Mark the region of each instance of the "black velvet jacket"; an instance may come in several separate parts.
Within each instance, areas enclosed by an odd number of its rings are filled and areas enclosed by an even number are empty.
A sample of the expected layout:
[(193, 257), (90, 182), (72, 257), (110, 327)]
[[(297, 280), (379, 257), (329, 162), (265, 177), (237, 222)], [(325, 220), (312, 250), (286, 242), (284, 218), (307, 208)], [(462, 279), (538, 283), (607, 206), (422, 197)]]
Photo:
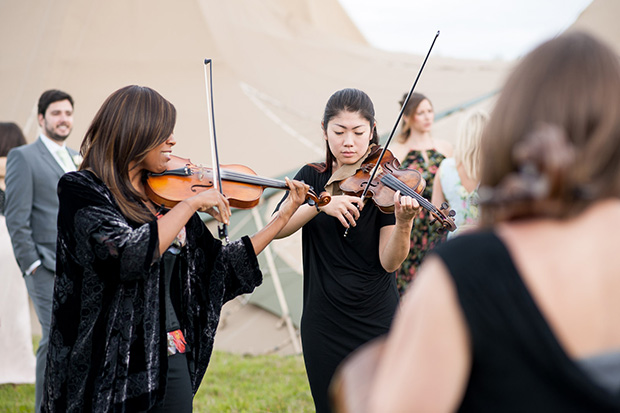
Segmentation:
[[(59, 183), (58, 190), (60, 204), (58, 222), (57, 265), (43, 410), (48, 412), (107, 411), (128, 412), (146, 410), (162, 399), (166, 381), (167, 362), (164, 299), (164, 284), (158, 252), (158, 233), (156, 220), (142, 225), (130, 222), (122, 215), (109, 190), (95, 175), (86, 171), (65, 174)], [(189, 350), (190, 375), (195, 394), (205, 373), (211, 355), (222, 304), (238, 295), (250, 292), (263, 281), (249, 237), (224, 246), (211, 235), (197, 213), (186, 225), (187, 243), (177, 260), (182, 276), (182, 310), (179, 315)]]

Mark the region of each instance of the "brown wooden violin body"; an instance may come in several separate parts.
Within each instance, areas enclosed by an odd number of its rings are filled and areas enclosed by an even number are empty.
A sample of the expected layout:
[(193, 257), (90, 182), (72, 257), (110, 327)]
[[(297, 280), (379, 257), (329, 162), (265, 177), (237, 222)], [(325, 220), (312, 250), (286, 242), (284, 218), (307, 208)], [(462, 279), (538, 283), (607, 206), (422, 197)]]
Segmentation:
[[(419, 204), (431, 214), (435, 220), (441, 221), (441, 230), (454, 231), (457, 227), (452, 218), (456, 213), (450, 210), (447, 217), (429, 201), (420, 195), (426, 187), (426, 182), (417, 170), (407, 169), (400, 169), (400, 161), (387, 149), (379, 165), (376, 165), (381, 153), (381, 148), (376, 147), (371, 153), (354, 175), (340, 182), (340, 188), (346, 195), (361, 196), (368, 185), (365, 198), (370, 198), (382, 212), (389, 213), (394, 212), (394, 192), (400, 190), (401, 194), (409, 196), (417, 200)], [(379, 168), (375, 174), (371, 182), (369, 182), (372, 172), (375, 167)]]
[(382, 212), (391, 213), (394, 211), (394, 201), (393, 197), (395, 191), (384, 185), (380, 180), (383, 176), (392, 175), (403, 182), (410, 188), (421, 194), (427, 184), (418, 171), (406, 169), (401, 170), (399, 161), (387, 150), (378, 168), (379, 168), (372, 182), (368, 183), (373, 170), (381, 153), (381, 148), (375, 147), (374, 149), (353, 176), (352, 176), (340, 182), (340, 189), (347, 194), (360, 197), (368, 184), (368, 188), (366, 198), (372, 198), (372, 200)]
[[(169, 169), (162, 173), (152, 173), (147, 177), (146, 186), (146, 193), (153, 202), (171, 208), (180, 202), (200, 192), (216, 188), (213, 181), (214, 176), (211, 168), (195, 165), (188, 159), (175, 156), (171, 156), (168, 166)], [(220, 165), (220, 173), (222, 185), (222, 192), (227, 198), (232, 207), (243, 209), (249, 209), (255, 207), (260, 201), (264, 188), (289, 189), (285, 181), (259, 177), (256, 173), (245, 165)], [(327, 205), (332, 198), (326, 193), (318, 197), (313, 191), (309, 191), (307, 197), (308, 203), (320, 206)]]

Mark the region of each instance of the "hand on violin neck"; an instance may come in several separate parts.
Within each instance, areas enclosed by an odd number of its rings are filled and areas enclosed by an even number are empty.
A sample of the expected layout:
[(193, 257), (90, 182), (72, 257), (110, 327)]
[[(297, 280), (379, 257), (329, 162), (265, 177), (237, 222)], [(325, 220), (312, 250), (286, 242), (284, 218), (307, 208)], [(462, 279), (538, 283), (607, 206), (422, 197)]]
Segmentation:
[(205, 212), (212, 216), (213, 218), (222, 223), (228, 225), (230, 222), (231, 211), (229, 202), (224, 195), (214, 189), (201, 192), (183, 201), (189, 205), (194, 211)]
[(343, 226), (343, 227), (348, 228), (351, 226), (356, 226), (356, 222), (360, 215), (360, 211), (364, 208), (364, 203), (361, 197), (345, 195), (340, 195), (336, 196), (333, 196), (330, 203), (320, 208), (321, 211), (339, 220)]
[(410, 225), (415, 217), (419, 214), (421, 207), (416, 199), (409, 196), (401, 196), (400, 191), (396, 191), (394, 194), (394, 211), (397, 224), (400, 223)]
[(279, 210), (280, 215), (288, 220), (306, 200), (306, 197), (310, 188), (307, 184), (296, 180), (289, 180), (289, 178), (285, 178), (285, 181), (289, 189), (289, 193), (285, 201), (281, 206)]
[(268, 224), (250, 238), (253, 244), (254, 250), (257, 255), (284, 229), (300, 206), (305, 202), (306, 196), (310, 188), (302, 182), (285, 178), (286, 184), (289, 189), (289, 193), (286, 199), (281, 205), (278, 211)]

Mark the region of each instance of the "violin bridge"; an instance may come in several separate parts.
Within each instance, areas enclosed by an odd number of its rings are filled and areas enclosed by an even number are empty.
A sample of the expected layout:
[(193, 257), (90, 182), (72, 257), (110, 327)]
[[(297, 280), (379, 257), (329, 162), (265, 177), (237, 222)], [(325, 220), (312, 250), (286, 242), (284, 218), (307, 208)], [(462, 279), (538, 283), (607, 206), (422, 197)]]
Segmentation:
[[(382, 164), (377, 164), (371, 169), (370, 174), (372, 176), (377, 176), (383, 173), (384, 171), (381, 165)], [(375, 171), (376, 169), (376, 173)]]

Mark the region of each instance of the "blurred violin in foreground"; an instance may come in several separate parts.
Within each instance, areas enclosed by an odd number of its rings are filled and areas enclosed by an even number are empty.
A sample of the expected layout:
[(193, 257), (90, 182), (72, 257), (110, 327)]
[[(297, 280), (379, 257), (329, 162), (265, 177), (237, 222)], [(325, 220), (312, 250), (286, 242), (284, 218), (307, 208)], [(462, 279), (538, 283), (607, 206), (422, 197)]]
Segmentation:
[[(146, 185), (146, 192), (150, 199), (157, 204), (172, 208), (178, 203), (200, 192), (216, 188), (214, 184), (214, 174), (211, 168), (195, 165), (190, 160), (172, 155), (168, 165), (169, 169), (161, 173), (150, 173), (147, 178)], [(260, 177), (251, 169), (245, 165), (232, 164), (230, 165), (220, 165), (221, 191), (228, 199), (232, 207), (243, 209), (250, 209), (258, 204), (262, 195), (264, 188), (289, 189), (285, 181)], [(331, 196), (324, 192), (320, 197), (311, 189), (308, 193), (306, 199), (310, 205), (325, 206), (330, 202)]]
[[(426, 186), (426, 182), (417, 170), (407, 169), (399, 169), (400, 163), (387, 148), (380, 160), (381, 148), (375, 147), (371, 153), (354, 175), (340, 182), (340, 188), (346, 195), (360, 196), (365, 192), (365, 198), (370, 198), (381, 211), (387, 213), (394, 212), (394, 192), (398, 190), (404, 195), (409, 196), (417, 200), (421, 207), (427, 210), (434, 218), (431, 224), (438, 220), (441, 224), (440, 230), (454, 231), (457, 227), (452, 217), (456, 215), (454, 210), (450, 210), (447, 217), (442, 211), (449, 206), (444, 202), (440, 211), (434, 205), (421, 195)], [(378, 170), (372, 174), (376, 166)]]

